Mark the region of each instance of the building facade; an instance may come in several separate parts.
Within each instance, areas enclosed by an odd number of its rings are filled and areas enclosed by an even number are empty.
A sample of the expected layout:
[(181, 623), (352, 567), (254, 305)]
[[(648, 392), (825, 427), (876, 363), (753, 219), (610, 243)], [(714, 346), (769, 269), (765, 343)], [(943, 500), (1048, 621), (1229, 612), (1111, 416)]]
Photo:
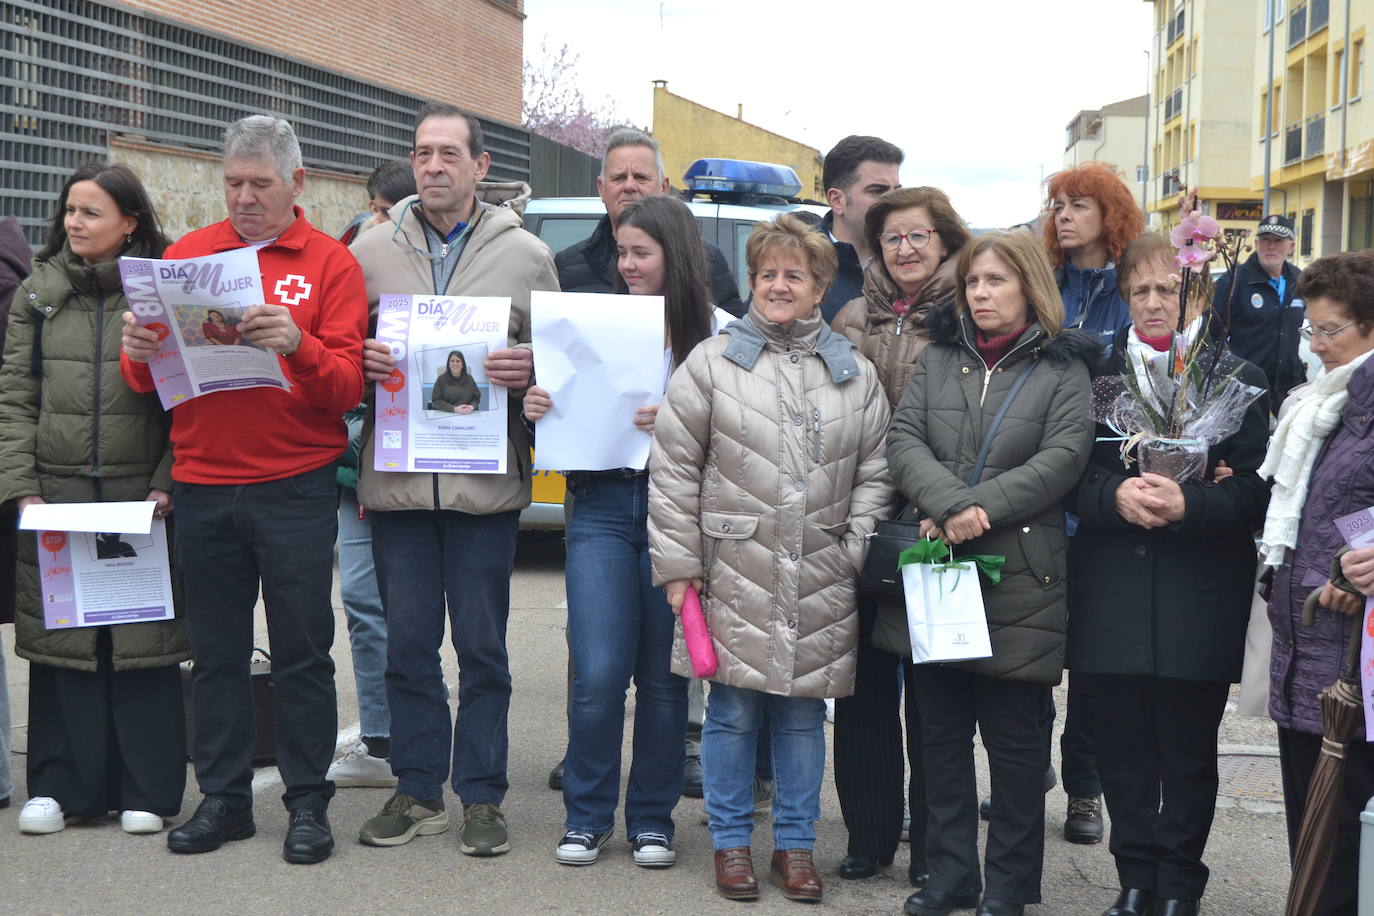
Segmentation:
[[(523, 12), (521, 0), (409, 0), (386, 12), (366, 0), (321, 5), (303, 0), (180, 0), (0, 0), (0, 58), (8, 86), (0, 101), (0, 210), (18, 217), (31, 243), (38, 244), (66, 175), (95, 156), (128, 162), (144, 176), (170, 236), (224, 217), (221, 184), (215, 162), (226, 123), (251, 113), (274, 114), (291, 122), (299, 137), (309, 177), (303, 204), (310, 220), (326, 232), (337, 232), (366, 205), (364, 179), (377, 165), (409, 153), (415, 111), (427, 100), (449, 101), (480, 117), (493, 160), (493, 179), (531, 180), (530, 134), (518, 126), (522, 85)], [(416, 47), (427, 48), (423, 62), (414, 59)]]
[(1261, 12), (1260, 4), (1243, 0), (1146, 0), (1154, 5), (1154, 31), (1151, 55), (1152, 77), (1149, 125), (1150, 155), (1146, 210), (1150, 225), (1165, 229), (1177, 223), (1179, 193), (1183, 187), (1195, 189), (1224, 228), (1253, 228), (1260, 217), (1260, 193), (1252, 185), (1252, 102), (1255, 64), (1251, 54), (1236, 51), (1252, 44)]
[(1127, 184), (1144, 192), (1148, 183), (1146, 171), (1146, 132), (1149, 95), (1137, 97), (1108, 104), (1099, 109), (1080, 111), (1066, 126), (1066, 144), (1063, 163), (1066, 169), (1084, 162), (1095, 161), (1110, 165), (1118, 171)]
[(669, 92), (665, 81), (654, 82), (653, 111), (653, 134), (661, 148), (667, 175), (674, 187), (681, 188), (685, 171), (696, 159), (713, 157), (765, 161), (789, 166), (797, 172), (802, 184), (802, 196), (823, 202), (822, 173), (823, 158), (820, 151), (743, 120), (742, 111), (734, 117)]

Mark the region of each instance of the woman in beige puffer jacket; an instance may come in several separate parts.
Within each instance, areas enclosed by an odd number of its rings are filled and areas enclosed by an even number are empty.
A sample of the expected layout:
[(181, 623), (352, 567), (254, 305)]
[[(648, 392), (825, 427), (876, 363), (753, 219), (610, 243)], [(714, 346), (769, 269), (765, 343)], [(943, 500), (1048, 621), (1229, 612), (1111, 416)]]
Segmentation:
[[(749, 858), (756, 737), (765, 720), (770, 728), (775, 773), (773, 881), (794, 899), (819, 900), (822, 886), (811, 862), (824, 762), (824, 697), (846, 696), (853, 691), (857, 634), (854, 583), (868, 535), (894, 498), (883, 458), (889, 410), (875, 371), (845, 340), (823, 325), (817, 306), (834, 271), (834, 247), (793, 216), (757, 228), (746, 249), (754, 298), (748, 316), (697, 347), (673, 377), (659, 411), (650, 462), (650, 548), (656, 584), (663, 584), (676, 611), (689, 582), (704, 591), (703, 608), (720, 668), (715, 675), (702, 742), (707, 808), (716, 858), (717, 888), (725, 896), (747, 899), (758, 894)], [(674, 647), (673, 671), (692, 674), (681, 634)]]

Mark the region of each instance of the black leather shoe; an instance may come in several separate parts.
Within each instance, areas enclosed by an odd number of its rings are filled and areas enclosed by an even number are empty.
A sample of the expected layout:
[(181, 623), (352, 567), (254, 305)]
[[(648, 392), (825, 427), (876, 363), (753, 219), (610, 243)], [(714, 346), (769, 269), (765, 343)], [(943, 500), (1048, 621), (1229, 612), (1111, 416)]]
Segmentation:
[(550, 772), (548, 779), (548, 785), (551, 790), (561, 791), (563, 787), (563, 783), (565, 766), (565, 761), (561, 760)]
[(975, 916), (1024, 916), (1024, 905), (996, 898), (985, 897), (978, 906)]
[(1171, 899), (1159, 898), (1156, 904), (1155, 916), (1198, 916), (1200, 900), (1188, 899)]
[(202, 853), (216, 850), (226, 841), (240, 840), (252, 837), (256, 831), (251, 808), (232, 810), (219, 797), (207, 796), (202, 801), (191, 818), (168, 833), (167, 842), (169, 850), (176, 853)]
[(916, 887), (923, 887), (930, 881), (930, 874), (924, 865), (919, 866), (911, 865), (908, 870), (908, 875), (911, 886)]
[(843, 858), (838, 868), (839, 877), (848, 880), (868, 878), (876, 873), (877, 863), (873, 858), (866, 856), (849, 855)]
[(334, 840), (324, 811), (308, 808), (298, 808), (290, 811), (290, 821), (283, 848), (283, 859), (289, 863), (298, 864), (315, 864), (328, 858), (334, 846)]
[(694, 798), (700, 798), (704, 796), (702, 763), (699, 755), (693, 754), (685, 756), (684, 767), (684, 775), (682, 795)]
[(992, 817), (992, 798), (990, 796), (982, 799), (979, 805), (979, 814), (981, 819), (985, 821), (990, 821)]
[(1071, 843), (1089, 845), (1100, 843), (1103, 837), (1103, 825), (1102, 804), (1100, 796), (1089, 798), (1069, 798), (1066, 817), (1063, 831), (1065, 839)]
[(977, 903), (977, 897), (952, 894), (927, 887), (910, 895), (905, 903), (903, 911), (908, 916), (945, 916), (955, 909), (962, 908), (973, 908)]
[(1156, 893), (1152, 890), (1133, 888), (1123, 888), (1112, 907), (1104, 912), (1103, 916), (1151, 916), (1154, 912)]
[(1057, 775), (1053, 765), (1049, 765), (1044, 775), (1043, 790), (1047, 794), (1055, 788), (1057, 784)]

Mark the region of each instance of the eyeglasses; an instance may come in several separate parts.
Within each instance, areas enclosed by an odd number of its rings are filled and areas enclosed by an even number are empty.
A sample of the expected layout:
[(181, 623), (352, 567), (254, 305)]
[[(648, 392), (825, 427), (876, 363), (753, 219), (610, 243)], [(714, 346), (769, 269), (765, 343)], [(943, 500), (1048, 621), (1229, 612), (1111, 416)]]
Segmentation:
[(878, 240), (885, 249), (893, 251), (898, 250), (903, 239), (914, 249), (920, 249), (927, 246), (935, 229), (916, 229), (904, 234), (894, 232), (884, 233), (878, 236)]
[(1337, 334), (1346, 329), (1353, 326), (1358, 322), (1352, 322), (1340, 327), (1328, 330), (1314, 327), (1308, 323), (1304, 323), (1299, 330), (1300, 335), (1304, 340), (1311, 341), (1315, 335), (1321, 335), (1327, 339), (1333, 338)]

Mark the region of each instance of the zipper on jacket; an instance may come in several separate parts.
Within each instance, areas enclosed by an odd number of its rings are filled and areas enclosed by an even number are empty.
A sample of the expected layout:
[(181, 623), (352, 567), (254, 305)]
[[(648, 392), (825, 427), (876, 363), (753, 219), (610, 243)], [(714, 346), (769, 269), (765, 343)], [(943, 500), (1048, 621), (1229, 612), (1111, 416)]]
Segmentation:
[(95, 271), (89, 267), (87, 271), (96, 295), (96, 314), (95, 357), (93, 379), (93, 395), (91, 460), (92, 466), (91, 475), (96, 481), (97, 489), (100, 475), (100, 431), (102, 376), (103, 372), (103, 339), (104, 297)]
[(895, 336), (901, 337), (906, 315), (898, 315), (896, 321)]
[(980, 407), (983, 405), (994, 369), (1005, 362), (1020, 349), (1029, 345), (1038, 343), (1040, 338), (1038, 334), (1032, 339), (1019, 344), (1014, 347), (1007, 353), (992, 367), (988, 367), (982, 356), (975, 347), (970, 344), (966, 337), (961, 337), (967, 348), (971, 350), (984, 366), (985, 370), (985, 375), (980, 398)]
[(818, 408), (813, 407), (812, 412), (812, 423), (814, 454), (814, 459), (817, 464), (821, 463), (822, 458), (820, 413)]
[(703, 593), (708, 592), (714, 567), (721, 545), (721, 539), (713, 536), (708, 560), (702, 576), (703, 586)]
[(443, 509), (440, 498), (439, 474), (432, 474), (433, 502), (433, 509), (438, 510)]

